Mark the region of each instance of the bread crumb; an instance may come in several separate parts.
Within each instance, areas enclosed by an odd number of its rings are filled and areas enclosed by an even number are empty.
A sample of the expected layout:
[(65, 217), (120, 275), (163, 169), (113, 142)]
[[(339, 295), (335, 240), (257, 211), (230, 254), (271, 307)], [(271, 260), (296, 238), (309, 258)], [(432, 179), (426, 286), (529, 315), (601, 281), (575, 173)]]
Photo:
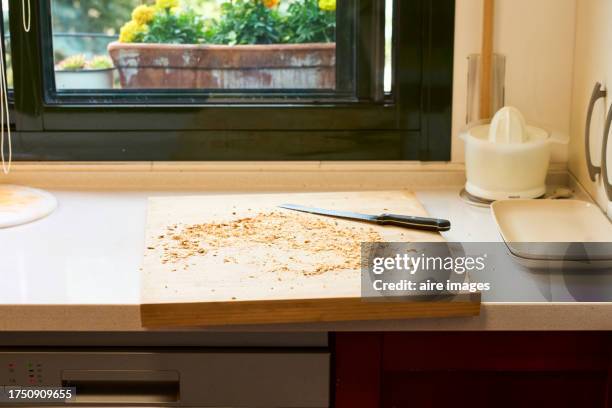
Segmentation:
[[(215, 257), (240, 244), (241, 261), (231, 256), (223, 256), (223, 263), (248, 264), (263, 272), (290, 273), (301, 274), (308, 277), (345, 270), (359, 270), (361, 266), (361, 242), (383, 242), (382, 236), (373, 228), (368, 226), (349, 226), (336, 220), (297, 213), (281, 211), (271, 211), (231, 220), (191, 225), (172, 225), (165, 228), (172, 233), (158, 235), (158, 246), (162, 249), (161, 262), (175, 264), (189, 261), (194, 258)], [(252, 258), (250, 254), (262, 254)], [(254, 275), (247, 276), (254, 279)]]

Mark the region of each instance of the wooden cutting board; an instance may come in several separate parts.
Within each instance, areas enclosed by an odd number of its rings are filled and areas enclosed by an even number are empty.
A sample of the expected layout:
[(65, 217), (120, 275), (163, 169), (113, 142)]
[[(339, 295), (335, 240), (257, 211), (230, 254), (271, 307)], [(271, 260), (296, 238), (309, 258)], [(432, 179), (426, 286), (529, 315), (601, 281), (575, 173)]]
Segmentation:
[(413, 215), (427, 215), (424, 209), (413, 193), (401, 191), (381, 192), (313, 193), (252, 195), (221, 195), (149, 198), (146, 241), (142, 273), (142, 294), (141, 317), (143, 326), (152, 328), (169, 327), (387, 319), (426, 317), (472, 316), (479, 314), (480, 296), (460, 296), (450, 302), (365, 302), (361, 301), (360, 242), (377, 240), (389, 242), (436, 242), (445, 240), (437, 233), (360, 223), (280, 209), (278, 205), (288, 203), (373, 214), (390, 213)]

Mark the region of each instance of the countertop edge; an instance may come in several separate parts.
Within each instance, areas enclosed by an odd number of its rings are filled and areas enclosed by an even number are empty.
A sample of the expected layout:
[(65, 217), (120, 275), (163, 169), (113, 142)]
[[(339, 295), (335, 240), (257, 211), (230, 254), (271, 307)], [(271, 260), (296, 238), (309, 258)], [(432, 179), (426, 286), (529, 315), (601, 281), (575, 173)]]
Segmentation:
[[(223, 326), (179, 329), (183, 331), (240, 332), (316, 332), (339, 331), (543, 331), (603, 331), (612, 330), (612, 302), (586, 303), (566, 302), (533, 303), (489, 302), (481, 304), (481, 313), (479, 317), (459, 318), (424, 319), (372, 321), (355, 321), (324, 323), (306, 323), (266, 325)], [(127, 332), (146, 331), (140, 324), (140, 306), (135, 304), (117, 305), (44, 305), (0, 305), (0, 332), (12, 332), (33, 331), (37, 332), (70, 331), (88, 332), (105, 331)], [(176, 331), (176, 329), (154, 331)]]

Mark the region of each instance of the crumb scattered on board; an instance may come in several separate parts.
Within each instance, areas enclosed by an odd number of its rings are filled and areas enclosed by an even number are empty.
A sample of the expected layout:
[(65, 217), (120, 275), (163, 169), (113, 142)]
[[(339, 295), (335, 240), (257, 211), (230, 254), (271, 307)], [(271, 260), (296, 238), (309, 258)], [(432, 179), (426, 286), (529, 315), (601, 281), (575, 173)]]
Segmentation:
[[(332, 218), (325, 218), (289, 212), (271, 211), (228, 221), (190, 225), (177, 224), (166, 227), (166, 231), (157, 237), (156, 241), (147, 248), (151, 250), (160, 250), (161, 263), (171, 264), (174, 273), (178, 267), (185, 270), (192, 266), (195, 257), (212, 257), (220, 260), (225, 264), (250, 264), (265, 272), (290, 272), (313, 276), (335, 271), (360, 269), (361, 242), (383, 242), (381, 235), (369, 225), (356, 223), (352, 224), (340, 223)], [(225, 249), (239, 246), (239, 252), (231, 256), (224, 254)]]

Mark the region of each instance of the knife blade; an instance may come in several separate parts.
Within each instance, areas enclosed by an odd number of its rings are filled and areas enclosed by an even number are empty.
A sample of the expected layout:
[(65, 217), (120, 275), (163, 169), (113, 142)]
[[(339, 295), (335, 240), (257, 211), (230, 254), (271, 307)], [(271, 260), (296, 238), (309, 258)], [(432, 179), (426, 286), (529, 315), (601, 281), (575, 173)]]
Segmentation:
[(371, 215), (345, 211), (331, 210), (292, 204), (284, 204), (279, 206), (281, 208), (313, 214), (338, 218), (356, 221), (374, 223), (380, 225), (390, 225), (405, 228), (440, 232), (445, 231), (449, 231), (451, 227), (450, 221), (442, 219), (424, 217), (390, 214)]

